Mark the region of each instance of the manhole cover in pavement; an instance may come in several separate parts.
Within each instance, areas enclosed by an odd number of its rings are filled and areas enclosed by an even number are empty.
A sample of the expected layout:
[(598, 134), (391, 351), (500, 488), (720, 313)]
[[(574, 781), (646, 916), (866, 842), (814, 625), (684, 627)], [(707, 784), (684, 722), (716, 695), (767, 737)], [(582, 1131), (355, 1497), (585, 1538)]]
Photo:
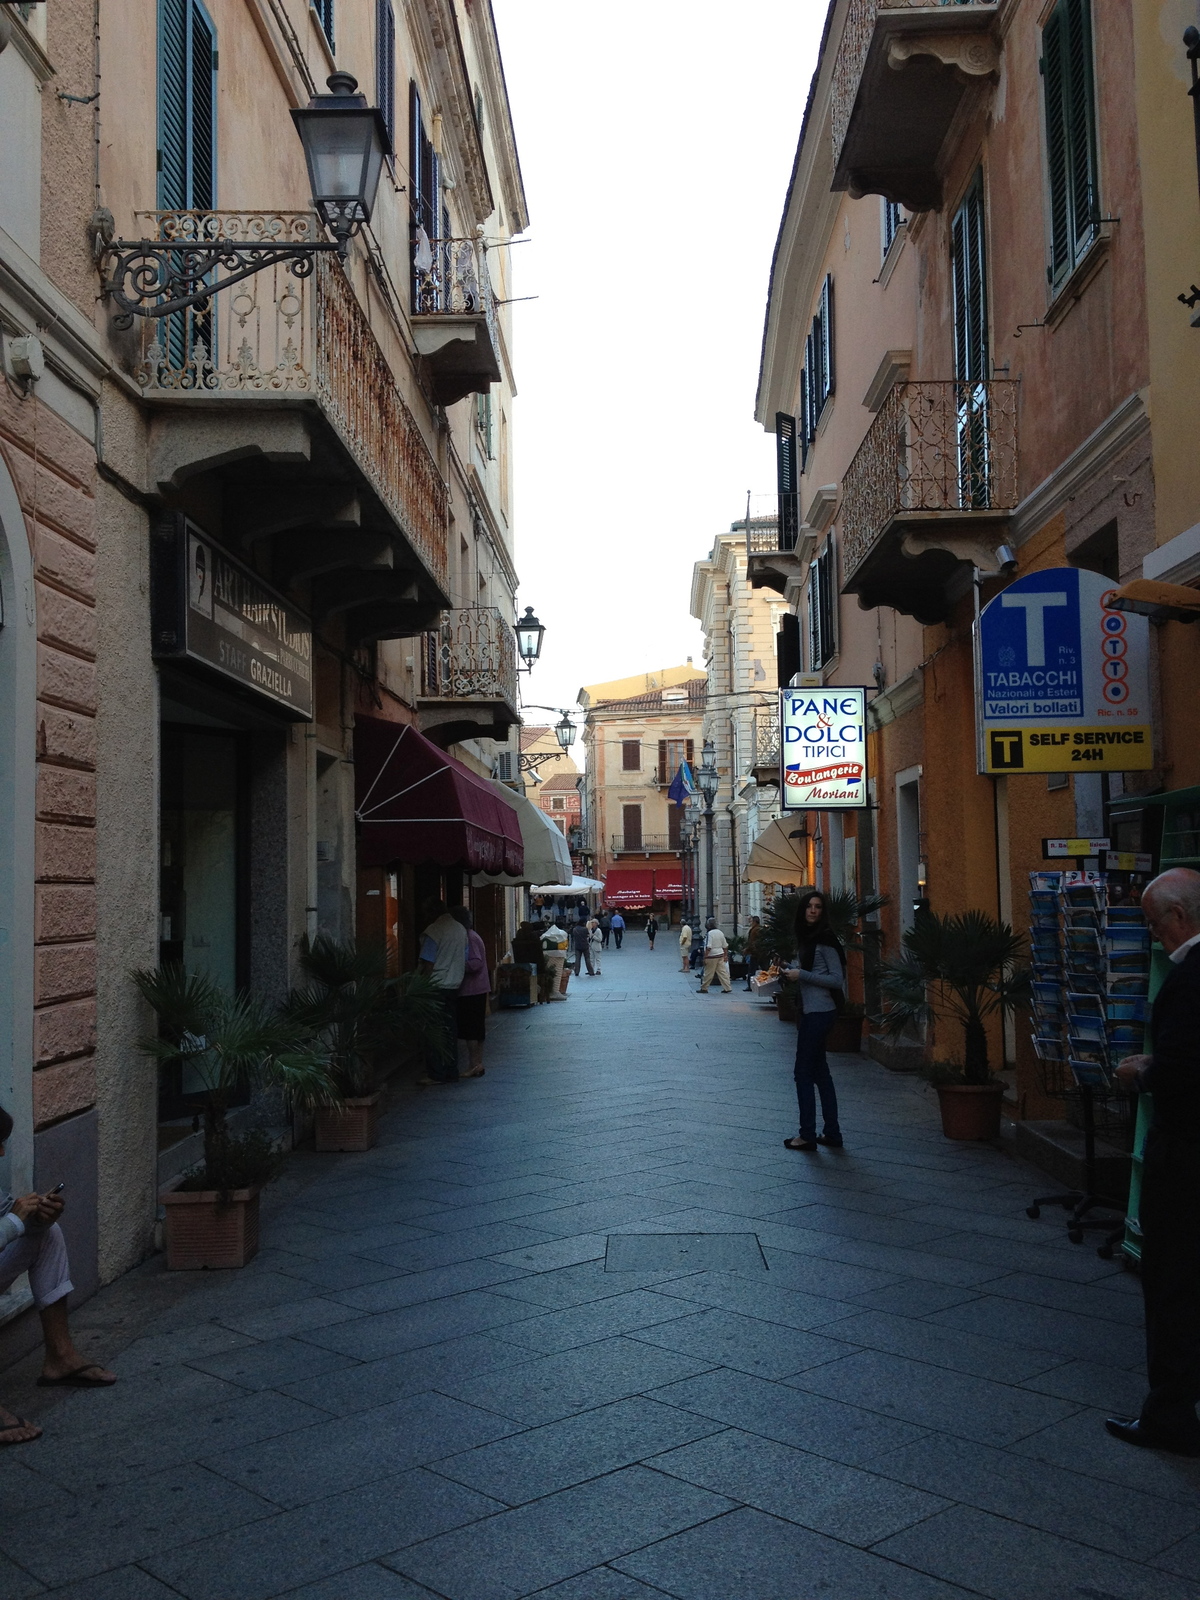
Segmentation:
[(608, 1236), (605, 1263), (605, 1272), (635, 1271), (666, 1271), (679, 1268), (697, 1271), (768, 1270), (756, 1233), (652, 1233), (612, 1235)]

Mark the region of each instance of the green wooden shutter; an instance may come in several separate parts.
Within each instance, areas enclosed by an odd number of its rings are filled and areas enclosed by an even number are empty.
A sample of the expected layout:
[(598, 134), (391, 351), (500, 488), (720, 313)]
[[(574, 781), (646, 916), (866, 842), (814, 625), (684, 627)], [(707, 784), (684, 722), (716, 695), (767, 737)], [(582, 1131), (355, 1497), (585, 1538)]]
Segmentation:
[(832, 396), (835, 391), (834, 308), (834, 287), (832, 275), (827, 275), (822, 290), (820, 313), (822, 348), (822, 363), (824, 386), (824, 399)]
[(376, 100), (385, 122), (391, 144), (395, 146), (396, 97), (395, 92), (395, 21), (391, 0), (377, 0), (376, 14)]
[(777, 447), (778, 549), (793, 550), (797, 542), (799, 522), (796, 441), (796, 419), (784, 413), (776, 413), (775, 428)]
[(190, 72), (191, 87), (190, 170), (189, 207), (198, 210), (212, 210), (216, 203), (216, 31), (202, 6), (192, 0), (190, 20), (191, 47)]
[(160, 0), (158, 19), (159, 34), (158, 205), (160, 209), (185, 209), (188, 205), (188, 110), (190, 97), (188, 68), (190, 0)]
[(1049, 281), (1056, 286), (1070, 273), (1092, 242), (1099, 214), (1090, 0), (1060, 0), (1043, 28), (1041, 68), (1044, 88), (1050, 221)]
[(952, 227), (956, 378), (962, 381), (979, 382), (988, 378), (989, 354), (985, 222), (982, 171), (976, 175), (954, 219)]

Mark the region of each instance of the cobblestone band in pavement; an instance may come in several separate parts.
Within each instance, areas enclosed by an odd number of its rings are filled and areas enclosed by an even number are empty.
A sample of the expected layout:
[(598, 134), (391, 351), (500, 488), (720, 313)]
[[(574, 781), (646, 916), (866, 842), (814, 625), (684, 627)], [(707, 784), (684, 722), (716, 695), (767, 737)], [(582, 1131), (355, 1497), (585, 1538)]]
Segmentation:
[[(0, 1453), (0, 1600), (52, 1595), (61, 1600), (514, 1600), (535, 1595), (558, 1600), (952, 1600), (1200, 1600), (1200, 1471), (1194, 1463), (1130, 1449), (1104, 1435), (1103, 1415), (1136, 1408), (1142, 1393), (1141, 1303), (1136, 1279), (1065, 1239), (1060, 1215), (1029, 1222), (1023, 1208), (1046, 1179), (1000, 1150), (945, 1142), (931, 1091), (862, 1057), (834, 1058), (848, 1148), (804, 1157), (781, 1148), (797, 1122), (789, 1068), (793, 1033), (744, 992), (698, 998), (668, 942), (651, 955), (635, 933), (595, 979), (573, 979), (568, 1002), (495, 1018), (483, 1080), (401, 1096), (368, 1155), (295, 1155), (264, 1209), (264, 1250), (242, 1273), (168, 1276), (156, 1259), (98, 1295), (77, 1318), (86, 1351), (114, 1360), (117, 1388), (54, 1398), (33, 1388), (34, 1362), (0, 1376), (0, 1398), (45, 1423), (39, 1443)], [(631, 1240), (649, 1234), (689, 1236), (650, 1265)], [(716, 1261), (695, 1254), (701, 1235), (728, 1235)]]

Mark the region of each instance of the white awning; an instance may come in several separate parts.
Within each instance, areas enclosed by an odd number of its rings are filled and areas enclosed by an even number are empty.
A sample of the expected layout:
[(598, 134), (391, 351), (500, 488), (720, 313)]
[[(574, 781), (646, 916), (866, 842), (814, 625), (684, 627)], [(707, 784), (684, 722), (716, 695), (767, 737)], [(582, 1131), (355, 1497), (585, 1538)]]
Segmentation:
[(567, 898), (573, 896), (582, 896), (602, 892), (604, 885), (598, 880), (585, 877), (574, 876), (569, 885), (551, 884), (530, 886), (530, 895), (542, 895), (554, 898)]
[(476, 886), (486, 885), (523, 886), (533, 883), (544, 883), (555, 886), (547, 892), (564, 894), (573, 877), (569, 846), (563, 833), (543, 811), (526, 798), (504, 784), (491, 780), (492, 786), (503, 800), (516, 812), (525, 851), (523, 872), (518, 875), (496, 874), (476, 874), (471, 881)]
[(742, 881), (793, 886), (802, 886), (808, 882), (806, 849), (802, 844), (803, 830), (801, 817), (794, 814), (772, 822), (754, 841), (742, 877)]

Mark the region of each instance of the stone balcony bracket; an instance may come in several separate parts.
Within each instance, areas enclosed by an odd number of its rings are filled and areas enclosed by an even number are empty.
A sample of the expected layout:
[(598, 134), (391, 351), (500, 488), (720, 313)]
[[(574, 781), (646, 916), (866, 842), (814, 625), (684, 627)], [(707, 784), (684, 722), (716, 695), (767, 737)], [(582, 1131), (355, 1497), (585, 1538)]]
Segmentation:
[(997, 34), (998, 0), (962, 0), (954, 5), (922, 4), (917, 0), (851, 0), (834, 72), (832, 115), (835, 174), (832, 187), (858, 198), (874, 192), (904, 206), (911, 213), (942, 208), (942, 173), (967, 97), (998, 75), (1001, 49)]

